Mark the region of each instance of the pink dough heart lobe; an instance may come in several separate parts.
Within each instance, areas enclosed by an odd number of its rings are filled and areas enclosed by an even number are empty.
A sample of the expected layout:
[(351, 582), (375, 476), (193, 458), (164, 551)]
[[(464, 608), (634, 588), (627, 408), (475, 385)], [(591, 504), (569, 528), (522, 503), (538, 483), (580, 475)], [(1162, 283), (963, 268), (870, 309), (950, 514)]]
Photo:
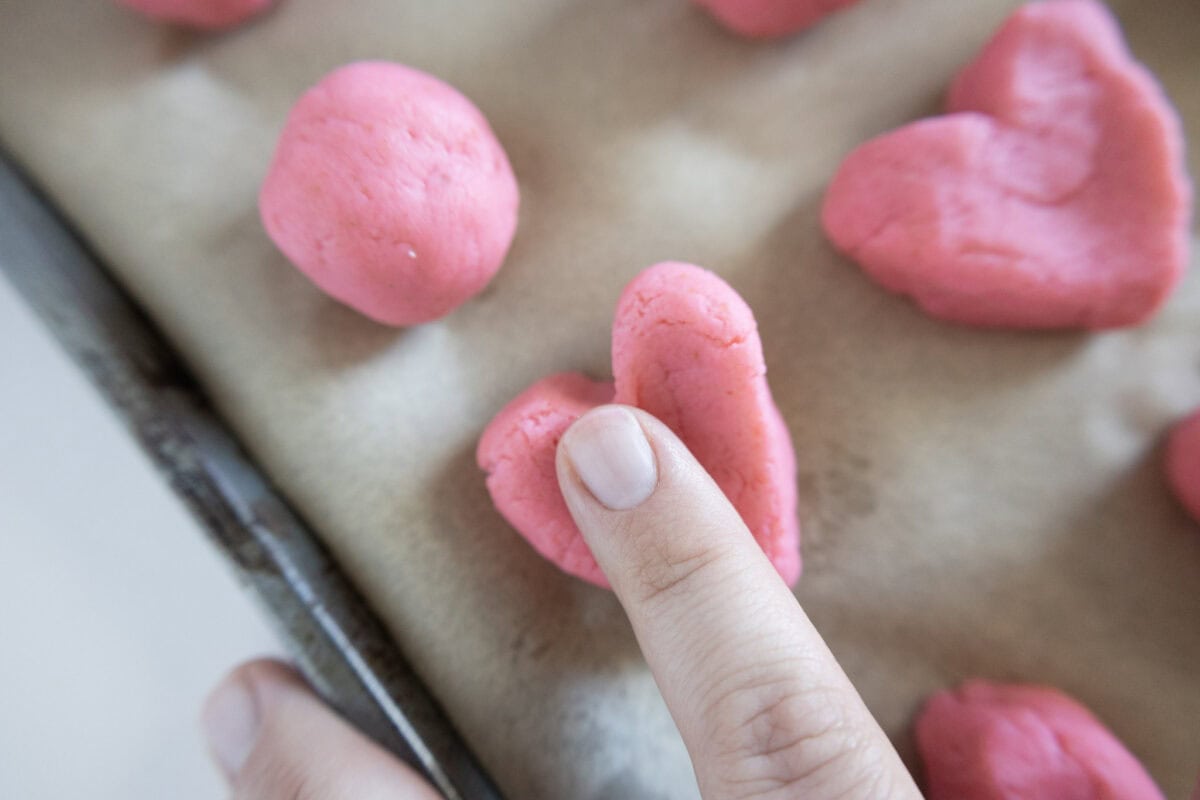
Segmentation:
[(636, 406), (659, 418), (681, 438), (729, 498), (786, 582), (795, 583), (800, 572), (794, 453), (788, 431), (770, 395), (760, 341), (752, 312), (738, 294), (716, 275), (692, 265), (668, 262), (646, 269), (627, 286), (618, 303), (612, 334), (612, 355), (615, 384), (596, 382), (576, 373), (557, 374), (537, 382), (511, 402), (487, 426), (477, 449), (477, 462), (487, 474), (487, 485), (498, 510), (539, 552), (566, 572), (605, 587), (608, 583), (585, 544), (559, 492), (555, 471), (555, 451), (559, 439), (572, 422), (592, 407), (610, 402)]

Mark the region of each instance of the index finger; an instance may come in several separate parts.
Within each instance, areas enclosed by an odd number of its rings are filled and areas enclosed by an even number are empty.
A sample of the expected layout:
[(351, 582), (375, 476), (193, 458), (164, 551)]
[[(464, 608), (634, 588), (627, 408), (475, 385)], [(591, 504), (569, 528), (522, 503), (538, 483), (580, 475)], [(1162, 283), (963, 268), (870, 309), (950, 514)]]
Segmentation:
[(862, 797), (884, 800), (921, 797), (906, 769), (798, 603), (769, 562), (731, 504), (678, 438), (664, 425), (638, 409), (606, 405), (583, 416), (562, 436), (557, 455), (558, 478), (569, 509), (630, 619), (645, 656), (690, 753), (703, 794), (710, 798), (804, 797), (810, 800)]

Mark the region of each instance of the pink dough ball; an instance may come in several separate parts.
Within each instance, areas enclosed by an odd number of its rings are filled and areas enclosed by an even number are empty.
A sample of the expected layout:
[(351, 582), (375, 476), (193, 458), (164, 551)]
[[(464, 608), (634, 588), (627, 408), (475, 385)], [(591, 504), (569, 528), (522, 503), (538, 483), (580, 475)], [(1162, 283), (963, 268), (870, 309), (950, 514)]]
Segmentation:
[(612, 382), (592, 380), (580, 373), (555, 373), (536, 382), (507, 405), (488, 425), (477, 447), (477, 462), (488, 473), (487, 487), (498, 510), (538, 553), (567, 573), (604, 587), (609, 585), (571, 516), (558, 485), (555, 460), (558, 442), (572, 423), (592, 408), (613, 401), (614, 390)]
[(618, 304), (612, 331), (612, 355), (616, 402), (647, 410), (678, 434), (729, 499), (784, 580), (793, 586), (801, 574), (797, 509), (795, 451), (790, 435), (770, 391), (757, 323), (749, 306), (737, 292), (716, 274), (689, 264), (666, 261), (645, 270), (625, 287)]
[(218, 30), (235, 26), (265, 11), (273, 4), (274, 0), (117, 0), (118, 4), (139, 12), (153, 19), (205, 30)]
[(377, 321), (393, 325), (409, 325), (440, 318), (484, 288), (502, 264), (516, 229), (519, 200), (517, 183), (505, 153), (480, 111), (458, 91), (430, 75), (393, 62), (358, 62), (337, 69), (304, 94), (290, 113), (259, 197), (261, 218), (269, 236), (284, 254), (323, 291)]

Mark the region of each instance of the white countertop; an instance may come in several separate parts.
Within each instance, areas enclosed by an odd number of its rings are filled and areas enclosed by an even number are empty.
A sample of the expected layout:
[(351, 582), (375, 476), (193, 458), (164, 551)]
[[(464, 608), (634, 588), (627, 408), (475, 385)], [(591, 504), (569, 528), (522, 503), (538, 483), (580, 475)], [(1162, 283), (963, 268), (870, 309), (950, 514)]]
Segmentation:
[(204, 752), (196, 715), (203, 695), (231, 665), (250, 656), (281, 651), (249, 596), (243, 593), (218, 555), (93, 388), (7, 283), (0, 277), (0, 446), (0, 626), (6, 640), (0, 659), (0, 735), (0, 797), (32, 800), (86, 797), (95, 800), (139, 798), (216, 799), (225, 793)]

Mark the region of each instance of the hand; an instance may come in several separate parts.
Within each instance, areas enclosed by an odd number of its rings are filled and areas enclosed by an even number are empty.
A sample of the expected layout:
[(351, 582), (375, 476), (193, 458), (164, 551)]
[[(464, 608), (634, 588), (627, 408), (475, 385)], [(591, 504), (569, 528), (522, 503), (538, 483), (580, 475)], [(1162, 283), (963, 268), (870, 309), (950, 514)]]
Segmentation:
[(202, 720), (211, 755), (228, 782), (233, 800), (439, 800), (440, 796), (415, 771), (357, 731), (322, 703), (293, 669), (279, 662), (263, 659), (239, 666), (211, 693), (204, 706)]
[[(690, 753), (703, 796), (709, 800), (858, 800), (917, 800), (920, 796), (907, 770), (799, 605), (720, 490), (671, 431), (644, 411), (607, 405), (587, 413), (566, 432), (558, 448), (558, 478), (571, 513), (629, 617), (644, 654)], [(308, 800), (423, 800), (437, 796), (409, 770), (333, 716), (282, 666), (262, 662), (240, 668), (213, 694), (204, 713), (215, 756), (230, 778), (236, 798), (267, 800), (302, 797)]]

